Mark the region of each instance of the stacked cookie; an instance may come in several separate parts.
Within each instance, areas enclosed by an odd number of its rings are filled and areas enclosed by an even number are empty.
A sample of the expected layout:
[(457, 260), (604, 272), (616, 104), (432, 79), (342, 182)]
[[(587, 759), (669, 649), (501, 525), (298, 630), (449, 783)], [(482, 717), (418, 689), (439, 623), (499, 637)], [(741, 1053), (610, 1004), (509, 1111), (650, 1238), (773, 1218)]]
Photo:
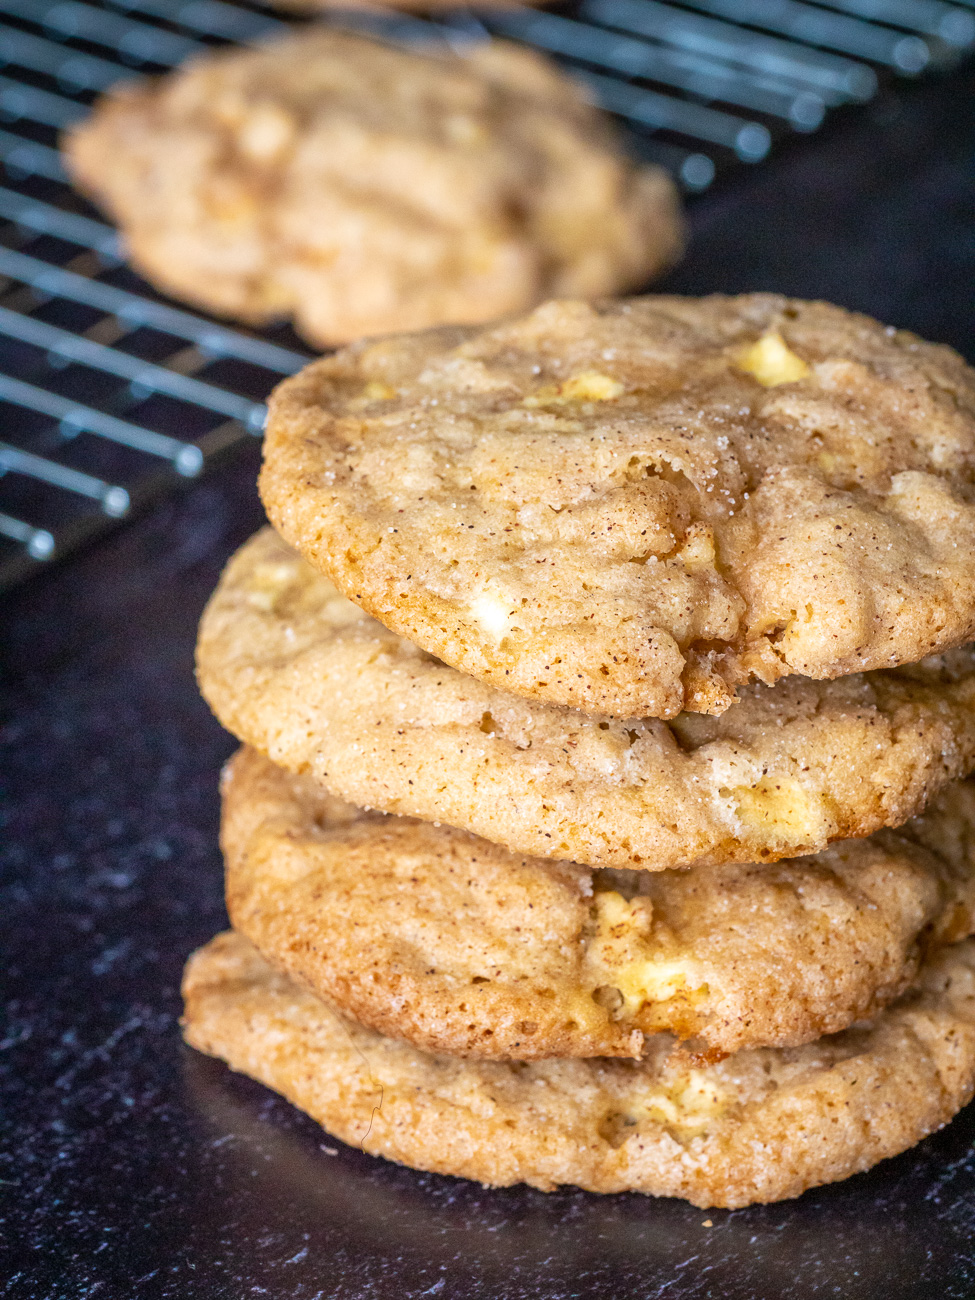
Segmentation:
[(951, 352), (826, 305), (751, 297), (548, 303), (518, 320), (358, 343), (282, 384), (272, 400), (261, 489), (272, 524), (232, 560), (202, 620), (198, 659), (201, 688), (219, 718), (246, 745), (225, 772), (223, 835), (231, 932), (192, 957), (185, 980), (187, 1040), (282, 1092), (340, 1137), (396, 1161), (493, 1183), (637, 1190), (730, 1207), (791, 1196), (897, 1153), (951, 1118), (975, 1087), (975, 785), (962, 780), (975, 759), (975, 375)]

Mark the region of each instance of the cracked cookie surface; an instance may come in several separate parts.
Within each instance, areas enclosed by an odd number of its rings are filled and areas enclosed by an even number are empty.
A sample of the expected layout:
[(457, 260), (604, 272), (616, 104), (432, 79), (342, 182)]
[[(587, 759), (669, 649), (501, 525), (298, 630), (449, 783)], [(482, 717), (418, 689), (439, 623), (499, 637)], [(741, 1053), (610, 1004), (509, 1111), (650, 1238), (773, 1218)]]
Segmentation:
[(843, 1179), (905, 1149), (947, 1122), (970, 1098), (975, 1082), (975, 943), (969, 941), (944, 951), (923, 969), (911, 992), (868, 1024), (799, 1048), (746, 1050), (706, 1068), (693, 1067), (663, 1041), (645, 1061), (557, 1060), (531, 1063), (472, 1061), (429, 1054), (343, 1019), (267, 963), (246, 939), (231, 933), (218, 936), (189, 960), (184, 980), (186, 1041), (281, 1093), (344, 1141), (410, 1166), (498, 1185), (526, 1182), (547, 1191), (565, 1183), (600, 1192), (636, 1191), (684, 1198), (697, 1205), (735, 1207), (793, 1197), (812, 1186)]
[(551, 302), (522, 318), (486, 327), (428, 332), (355, 345), (283, 382), (272, 397), (260, 490), (272, 524), (362, 608), (436, 657), (482, 680), (525, 696), (622, 717), (723, 712), (738, 685), (796, 674), (820, 680), (910, 662), (969, 641), (975, 627), (975, 375), (954, 352), (833, 306), (759, 294), (698, 299), (660, 297), (601, 303)]
[(700, 1059), (713, 1059), (749, 1046), (799, 1045), (873, 1015), (907, 989), (925, 952), (966, 937), (975, 927), (975, 787), (970, 781), (946, 790), (924, 818), (866, 840), (845, 842), (813, 857), (779, 863), (659, 873), (590, 871), (572, 863), (518, 857), (467, 833), (410, 819), (363, 811), (332, 797), (314, 780), (290, 776), (253, 751), (242, 750), (224, 772), (222, 832), (230, 921), (274, 963), (359, 1022), (429, 1050), (464, 1056), (510, 1058), (639, 1056), (656, 1049), (645, 1035), (674, 1034)]
[(221, 314), (256, 323), (290, 316), (309, 343), (325, 346), (371, 334), (458, 321), (479, 321), (522, 310), (552, 294), (594, 295), (639, 286), (680, 254), (682, 228), (676, 189), (665, 171), (626, 158), (609, 118), (590, 104), (581, 89), (540, 56), (499, 40), (472, 46), (463, 52), (393, 48), (357, 35), (312, 28), (262, 46), (207, 54), (167, 77), (113, 90), (65, 140), (66, 161), (75, 181), (117, 219), (134, 265), (162, 290)]
[(900, 824), (921, 810), (928, 796), (975, 766), (975, 651), (969, 646), (917, 665), (821, 682), (796, 677), (740, 689), (740, 700), (718, 718), (686, 713), (673, 720), (619, 721), (508, 694), (444, 665), (369, 617), (268, 529), (250, 539), (229, 564), (203, 616), (198, 649), (200, 689), (222, 723), (243, 741), (295, 772), (311, 772), (341, 796), (359, 805), (457, 825), (517, 852), (602, 866), (654, 870), (710, 863), (772, 861), (822, 850), (828, 842)]

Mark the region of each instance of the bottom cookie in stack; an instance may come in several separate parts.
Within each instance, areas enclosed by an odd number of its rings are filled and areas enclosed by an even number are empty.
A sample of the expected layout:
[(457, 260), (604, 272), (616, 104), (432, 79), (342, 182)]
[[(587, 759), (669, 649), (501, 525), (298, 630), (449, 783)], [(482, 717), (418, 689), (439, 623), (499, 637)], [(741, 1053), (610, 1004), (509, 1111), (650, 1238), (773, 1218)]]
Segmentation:
[(515, 856), (466, 832), (357, 810), (245, 749), (225, 777), (223, 836), (231, 917), (240, 934), (221, 935), (189, 961), (185, 983), (187, 1040), (286, 1095), (340, 1138), (412, 1166), (503, 1185), (522, 1181), (547, 1189), (566, 1182), (597, 1191), (632, 1190), (683, 1197), (701, 1206), (737, 1206), (795, 1196), (810, 1186), (842, 1178), (904, 1149), (951, 1118), (975, 1087), (975, 942), (955, 942), (975, 928), (975, 889), (968, 848), (975, 828), (975, 786), (967, 782), (946, 789), (928, 814), (902, 828), (776, 866), (702, 868), (658, 873), (603, 871)]
[(342, 1017), (266, 961), (247, 939), (228, 931), (192, 956), (184, 980), (186, 1041), (279, 1092), (343, 1140), (407, 1165), (500, 1186), (524, 1182), (548, 1191), (564, 1183), (599, 1192), (633, 1191), (682, 1197), (701, 1207), (738, 1207), (796, 1196), (809, 1187), (847, 1177), (905, 1149), (948, 1121), (970, 1099), (975, 1079), (975, 940), (943, 949), (925, 965), (908, 994), (868, 1024), (794, 1049), (745, 1049), (716, 1064), (698, 1068), (659, 1035), (642, 1061), (554, 1059), (526, 1063), (474, 1060), (430, 1054)]

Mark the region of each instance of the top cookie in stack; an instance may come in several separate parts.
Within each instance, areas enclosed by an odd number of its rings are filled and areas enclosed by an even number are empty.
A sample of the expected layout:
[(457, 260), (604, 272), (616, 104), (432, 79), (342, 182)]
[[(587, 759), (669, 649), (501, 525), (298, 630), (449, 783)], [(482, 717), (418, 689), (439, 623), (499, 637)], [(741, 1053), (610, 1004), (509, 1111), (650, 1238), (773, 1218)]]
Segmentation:
[(186, 984), (188, 1040), (286, 1093), (335, 1132), (406, 1163), (486, 1180), (677, 1194), (707, 1206), (776, 1199), (870, 1166), (946, 1122), (975, 1088), (975, 900), (975, 785), (953, 783), (975, 764), (975, 506), (975, 377), (955, 354), (825, 304), (750, 297), (549, 303), (518, 320), (361, 342), (287, 380), (272, 398), (261, 489), (272, 523), (232, 560), (202, 619), (198, 655), (200, 685), (219, 718), (248, 746), (225, 777), (223, 839), (233, 936), (218, 938), (189, 963)]
[(261, 490), (270, 518), (284, 538), (374, 617), (452, 666), (509, 692), (613, 716), (674, 717), (683, 710), (720, 714), (733, 702), (738, 685), (796, 674), (818, 680), (908, 663), (964, 643), (975, 634), (975, 376), (953, 352), (832, 306), (754, 294), (738, 298), (654, 298), (605, 304), (553, 303), (501, 326), (440, 331), (362, 344), (313, 365), (278, 389), (272, 404)]

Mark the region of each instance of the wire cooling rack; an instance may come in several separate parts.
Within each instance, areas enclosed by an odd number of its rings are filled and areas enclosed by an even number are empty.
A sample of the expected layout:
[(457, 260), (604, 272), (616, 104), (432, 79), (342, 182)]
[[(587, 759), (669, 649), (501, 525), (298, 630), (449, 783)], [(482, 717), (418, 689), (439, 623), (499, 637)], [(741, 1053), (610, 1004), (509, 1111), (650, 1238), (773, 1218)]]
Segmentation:
[[(96, 95), (121, 79), (165, 70), (210, 46), (257, 41), (284, 31), (286, 24), (263, 8), (214, 0), (0, 0), (0, 587), (5, 587), (112, 526), (173, 485), (199, 476), (215, 458), (261, 432), (269, 387), (304, 364), (309, 355), (286, 329), (256, 333), (228, 327), (165, 302), (126, 267), (115, 233), (68, 187), (56, 147), (57, 133), (81, 118)], [(364, 29), (391, 41), (460, 43), (494, 33), (546, 51), (589, 86), (605, 108), (627, 122), (636, 151), (667, 166), (689, 191), (705, 189), (721, 167), (760, 163), (786, 133), (816, 131), (832, 107), (869, 101), (885, 77), (916, 74), (956, 61), (975, 48), (975, 0), (680, 0), (582, 0), (550, 10), (456, 11), (434, 21), (373, 11), (328, 11), (323, 20)]]

